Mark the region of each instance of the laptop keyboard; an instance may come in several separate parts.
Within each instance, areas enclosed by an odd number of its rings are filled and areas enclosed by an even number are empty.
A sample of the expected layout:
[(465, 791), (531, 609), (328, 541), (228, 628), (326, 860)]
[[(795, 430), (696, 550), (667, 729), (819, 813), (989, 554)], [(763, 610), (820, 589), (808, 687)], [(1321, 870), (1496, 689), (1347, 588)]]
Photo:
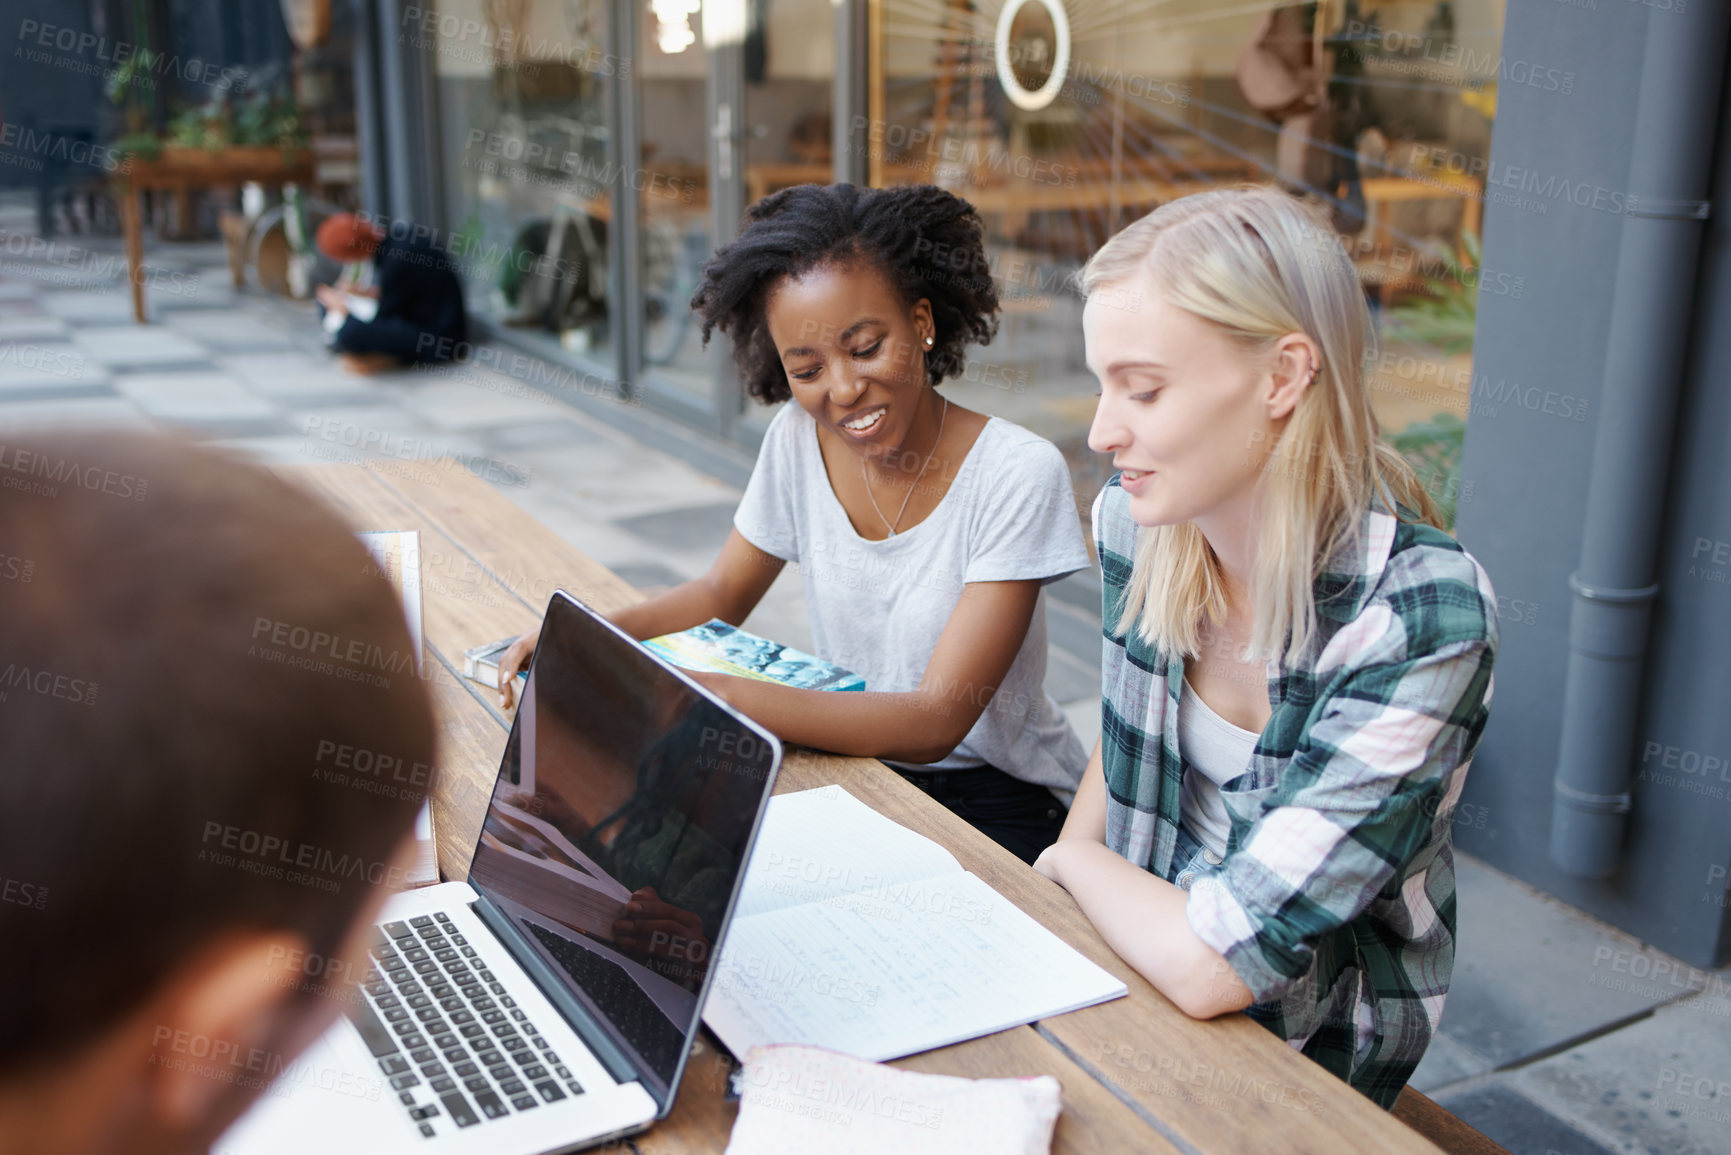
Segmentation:
[(587, 950), (540, 926), (529, 924), (528, 928), (562, 967), (572, 976), (597, 1005), (608, 1008), (608, 1018), (651, 1069), (670, 1077), (677, 1066), (685, 1043), (685, 1035), (622, 967), (608, 959)]
[(432, 1120), (445, 1115), (460, 1129), (582, 1094), (584, 1089), (444, 912), (381, 924), (370, 946), (371, 966), (361, 981), (366, 1000), (350, 1013), (390, 1085), (424, 1137), (439, 1134)]

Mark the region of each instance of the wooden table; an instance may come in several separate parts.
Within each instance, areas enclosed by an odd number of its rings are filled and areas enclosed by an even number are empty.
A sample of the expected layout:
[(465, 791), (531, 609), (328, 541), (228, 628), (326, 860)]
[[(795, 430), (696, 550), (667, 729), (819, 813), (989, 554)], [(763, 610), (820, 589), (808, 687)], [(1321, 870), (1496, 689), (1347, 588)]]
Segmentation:
[[(882, 813), (944, 844), (962, 864), (1089, 958), (1129, 984), (1129, 997), (896, 1062), (906, 1069), (974, 1077), (1052, 1075), (1061, 1082), (1063, 1107), (1052, 1150), (1062, 1153), (1293, 1152), (1437, 1153), (1438, 1148), (1241, 1014), (1203, 1023), (1187, 1018), (1114, 955), (1067, 894), (874, 760), (841, 757), (790, 748), (776, 784), (776, 793), (838, 783)], [(433, 800), (440, 866), (446, 879), (464, 879), (508, 729), (495, 696), (457, 677), (463, 649), (535, 626), (552, 591), (560, 586), (604, 612), (637, 602), (641, 595), (453, 462), (385, 461), (365, 465), (280, 466), (279, 473), (329, 501), (356, 529), (420, 531), (427, 677), (442, 737)], [(672, 1116), (629, 1146), (644, 1155), (721, 1152), (737, 1110), (722, 1094), (729, 1062), (706, 1031), (684, 1077)]]
[(218, 151), (169, 145), (154, 159), (131, 155), (113, 177), (113, 194), (120, 208), (135, 322), (143, 324), (146, 320), (143, 267), (143, 232), (140, 196), (145, 190), (168, 190), (176, 193), (183, 228), (188, 214), (192, 189), (235, 186), (254, 181), (276, 184), (312, 182), (315, 168), (313, 153), (307, 150), (286, 150), (276, 147), (236, 147)]

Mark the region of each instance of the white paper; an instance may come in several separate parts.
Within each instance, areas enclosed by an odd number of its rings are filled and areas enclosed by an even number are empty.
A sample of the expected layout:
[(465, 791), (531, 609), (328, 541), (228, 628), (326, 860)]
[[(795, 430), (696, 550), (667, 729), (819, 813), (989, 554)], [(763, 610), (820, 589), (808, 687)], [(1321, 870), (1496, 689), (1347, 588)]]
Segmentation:
[[(759, 1044), (797, 1043), (825, 1047), (862, 1059), (884, 1061), (996, 1032), (1127, 994), (1126, 986), (1062, 941), (927, 839), (882, 817), (837, 786), (773, 798), (748, 871), (745, 893), (757, 897), (752, 913), (736, 915), (727, 934), (704, 1019), (736, 1056)], [(766, 886), (764, 866), (810, 855), (818, 869), (801, 876), (801, 886), (824, 895), (800, 902)], [(950, 869), (916, 875), (907, 860), (892, 869), (879, 855), (890, 845), (909, 846), (910, 838), (930, 849), (910, 846), (911, 863), (927, 865), (947, 859)], [(810, 797), (840, 791), (842, 799)]]
[(769, 805), (749, 863), (736, 912), (735, 919), (846, 894), (872, 896), (904, 883), (960, 871), (960, 863), (938, 844), (889, 819), (857, 799), (838, 785), (777, 796)]
[(725, 1155), (882, 1155), (883, 1151), (903, 1155), (1048, 1155), (1061, 1106), (1061, 1085), (1049, 1075), (1026, 1078), (973, 1079), (917, 1073), (855, 1060), (823, 1049), (783, 1046), (755, 1050), (738, 1078), (743, 1096)]

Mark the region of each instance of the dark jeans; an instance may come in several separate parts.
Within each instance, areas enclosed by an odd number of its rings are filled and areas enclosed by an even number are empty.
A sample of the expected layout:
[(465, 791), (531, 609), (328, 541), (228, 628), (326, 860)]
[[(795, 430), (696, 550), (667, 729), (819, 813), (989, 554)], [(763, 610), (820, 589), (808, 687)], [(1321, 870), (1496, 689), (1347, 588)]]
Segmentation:
[(990, 765), (964, 769), (896, 772), (993, 840), (1030, 865), (1046, 847), (1057, 841), (1068, 810), (1048, 789), (1021, 781)]

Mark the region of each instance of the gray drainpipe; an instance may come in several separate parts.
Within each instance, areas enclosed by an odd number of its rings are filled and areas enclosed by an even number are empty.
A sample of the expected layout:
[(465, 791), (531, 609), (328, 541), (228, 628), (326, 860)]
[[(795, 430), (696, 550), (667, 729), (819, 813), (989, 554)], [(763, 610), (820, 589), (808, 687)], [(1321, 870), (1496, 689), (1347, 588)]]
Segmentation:
[(1605, 878), (1618, 868), (1628, 812), (1650, 615), (1657, 593), (1658, 545), (1690, 324), (1717, 129), (1729, 4), (1713, 2), (1649, 9), (1628, 188), (1632, 195), (1622, 229), (1580, 560), (1574, 575), (1569, 656), (1554, 797), (1550, 858), (1562, 869), (1581, 878)]

